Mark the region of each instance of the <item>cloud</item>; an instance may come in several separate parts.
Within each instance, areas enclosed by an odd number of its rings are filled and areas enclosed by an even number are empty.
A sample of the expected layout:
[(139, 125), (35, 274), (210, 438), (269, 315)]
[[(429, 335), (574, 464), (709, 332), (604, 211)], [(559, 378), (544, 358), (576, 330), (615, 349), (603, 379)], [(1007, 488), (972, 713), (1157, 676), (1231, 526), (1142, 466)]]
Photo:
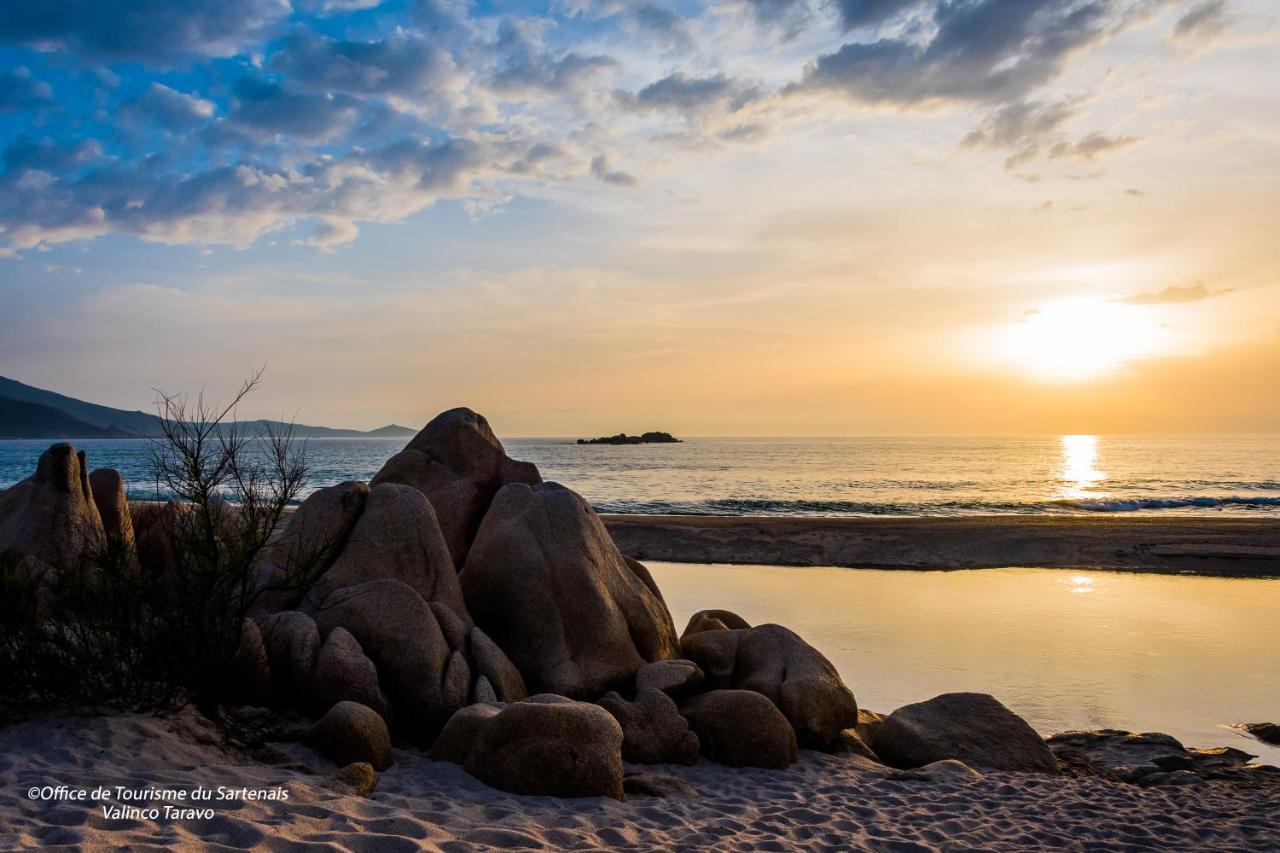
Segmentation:
[(717, 106), (735, 112), (760, 95), (756, 88), (721, 74), (707, 77), (692, 77), (680, 72), (676, 72), (653, 83), (641, 90), (635, 95), (633, 103), (637, 107), (645, 109), (665, 109), (688, 113), (700, 113)]
[(535, 28), (527, 23), (504, 18), (500, 26), (498, 38), (493, 47), (493, 53), (500, 58), (499, 67), (489, 82), (496, 91), (507, 93), (523, 93), (542, 92), (552, 94), (574, 93), (589, 85), (602, 73), (617, 69), (620, 65), (614, 58), (602, 54), (588, 55), (572, 52), (556, 53), (546, 48), (537, 37)]
[(19, 112), (33, 109), (50, 103), (53, 99), (52, 89), (47, 82), (33, 79), (28, 69), (23, 65), (8, 71), (0, 71), (0, 114)]
[(672, 51), (692, 51), (697, 47), (685, 19), (670, 9), (650, 3), (643, 3), (631, 12), (631, 19), (637, 28), (654, 37), (664, 49)]
[(1230, 16), (1227, 12), (1227, 0), (1207, 0), (1194, 6), (1176, 21), (1171, 37), (1174, 42), (1190, 47), (1204, 47), (1215, 41), (1230, 25)]
[(285, 39), (280, 49), (270, 60), (271, 69), (280, 73), (296, 86), (327, 92), (338, 91), (352, 94), (429, 96), (433, 87), (440, 87), (449, 83), (455, 75), (455, 66), (450, 56), (435, 43), (418, 34), (398, 32), (385, 39), (372, 41), (356, 41), (328, 39), (308, 31), (298, 31)]
[(637, 186), (638, 180), (632, 175), (624, 171), (612, 171), (609, 159), (603, 154), (595, 157), (590, 164), (591, 173), (598, 179), (608, 184), (619, 186)]
[(290, 91), (280, 84), (246, 76), (235, 85), (228, 121), (233, 125), (250, 132), (270, 136), (280, 135), (302, 140), (323, 140), (331, 137), (350, 125), (358, 110), (359, 102), (345, 95), (330, 95)]
[(1209, 291), (1201, 281), (1192, 285), (1184, 286), (1169, 286), (1158, 292), (1133, 295), (1122, 300), (1126, 304), (1139, 305), (1180, 304), (1195, 302), (1213, 298), (1233, 292), (1231, 289)]
[(0, 19), (0, 39), (41, 49), (51, 49), (88, 57), (168, 65), (192, 56), (228, 56), (238, 51), (247, 41), (287, 15), (291, 9), (288, 0), (185, 0), (179, 3), (168, 0), (40, 0), (36, 2), (8, 2)]
[(935, 9), (931, 34), (919, 40), (907, 35), (870, 42), (853, 42), (814, 61), (795, 90), (833, 91), (858, 102), (906, 107), (942, 101), (998, 104), (1018, 100), (1058, 75), (1069, 55), (1095, 42), (1118, 24), (1112, 13), (1113, 0), (975, 0), (940, 4)]
[(1100, 156), (1127, 148), (1140, 142), (1140, 138), (1128, 136), (1110, 136), (1094, 131), (1075, 142), (1058, 142), (1050, 149), (1048, 155), (1051, 159), (1076, 158), (1091, 162)]
[(121, 114), (130, 120), (152, 122), (172, 131), (183, 131), (202, 124), (214, 116), (216, 109), (214, 102), (175, 90), (158, 82), (154, 82), (135, 99), (121, 107)]
[(1005, 161), (1006, 168), (1013, 169), (1036, 157), (1044, 145), (1055, 138), (1062, 124), (1075, 114), (1076, 108), (1072, 102), (1066, 101), (1051, 103), (1020, 100), (1004, 106), (986, 116), (980, 124), (963, 139), (964, 146), (1013, 151)]
[(877, 26), (926, 6), (925, 0), (834, 0), (835, 6), (839, 14), (843, 27), (846, 31), (857, 28)]

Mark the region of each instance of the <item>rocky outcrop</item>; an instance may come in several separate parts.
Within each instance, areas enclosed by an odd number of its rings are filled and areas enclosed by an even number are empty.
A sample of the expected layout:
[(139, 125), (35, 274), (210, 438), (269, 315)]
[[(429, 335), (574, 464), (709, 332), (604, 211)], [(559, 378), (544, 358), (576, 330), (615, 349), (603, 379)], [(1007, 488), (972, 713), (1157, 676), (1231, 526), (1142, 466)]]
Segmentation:
[(1280, 724), (1264, 722), (1244, 723), (1235, 727), (1250, 734), (1259, 740), (1272, 745), (1280, 745)]
[(682, 638), (706, 631), (732, 629), (746, 629), (752, 627), (744, 619), (731, 611), (716, 609), (697, 611), (691, 617), (683, 633)]
[(403, 451), (392, 457), (373, 478), (372, 484), (397, 483), (414, 487), (424, 494), (433, 506), (454, 564), (458, 569), (464, 565), (471, 542), (492, 499), (499, 489), (510, 483), (536, 484), (542, 481), (534, 465), (510, 460), (484, 417), (465, 407), (443, 412), (425, 426)]
[(314, 608), (334, 591), (385, 578), (393, 578), (411, 587), (424, 601), (440, 603), (448, 607), (464, 622), (469, 623), (457, 576), (431, 505), (422, 493), (408, 486), (388, 484), (374, 487), (368, 494), (365, 506), (337, 557), (308, 593), (303, 609)]
[(616, 693), (609, 693), (597, 703), (611, 714), (623, 729), (622, 757), (625, 761), (644, 764), (672, 763), (690, 765), (696, 764), (699, 752), (699, 742), (673, 700), (661, 691), (651, 687), (639, 689), (634, 702), (628, 702)]
[(702, 754), (711, 760), (733, 767), (754, 767), (781, 769), (795, 763), (798, 754), (796, 736), (792, 727), (773, 703), (759, 693), (745, 690), (715, 690), (696, 697), (679, 709), (700, 741)]
[(638, 670), (648, 662), (679, 656), (675, 630), (666, 606), (628, 565), (592, 509), (580, 496), (557, 484), (514, 484), (503, 487), (496, 495), (480, 527), (461, 576), (464, 598), (474, 621), (511, 657), (531, 690), (579, 698), (594, 698), (613, 688), (628, 689)]
[(842, 681), (834, 666), (819, 652), (790, 630), (778, 625), (769, 624), (745, 629), (701, 630), (685, 636), (681, 644), (684, 657), (696, 663), (706, 673), (706, 684), (713, 689), (727, 688), (752, 690), (765, 696), (775, 704), (794, 728), (800, 745), (813, 748), (825, 748), (842, 731), (857, 724), (857, 706), (853, 694)]
[(40, 456), (35, 474), (0, 493), (0, 556), (7, 555), (16, 560), (29, 555), (56, 569), (76, 563), (90, 547), (102, 541), (104, 534), (103, 522), (92, 493), (84, 454), (69, 444), (55, 444)]
[(492, 712), (493, 706), (481, 705), (462, 710), (460, 722), (447, 725), (431, 757), (460, 762), (466, 771), (490, 786), (513, 793), (565, 797), (604, 796), (623, 799), (622, 730), (612, 716), (601, 707), (552, 695), (537, 695)]
[(359, 762), (366, 762), (376, 771), (386, 770), (393, 764), (390, 735), (384, 719), (373, 710), (356, 702), (344, 701), (333, 706), (312, 729), (309, 739), (322, 753), (340, 767)]
[(124, 477), (115, 469), (96, 469), (88, 476), (92, 498), (101, 519), (104, 533), (108, 541), (126, 548), (132, 547), (134, 542), (134, 533)]
[(1025, 721), (989, 695), (973, 693), (950, 693), (897, 709), (886, 717), (876, 730), (871, 746), (881, 759), (894, 766), (912, 768), (947, 759), (955, 759), (980, 769), (1014, 771), (1057, 772), (1058, 764), (1045, 741)]
[(1280, 792), (1280, 768), (1250, 763), (1254, 757), (1245, 751), (1229, 747), (1206, 749), (1187, 748), (1173, 736), (1161, 733), (1135, 733), (1110, 729), (1093, 731), (1072, 731), (1052, 736), (1046, 742), (1065, 772), (1082, 776), (1098, 776), (1143, 787), (1169, 787), (1210, 782), (1222, 782), (1244, 788), (1263, 788)]
[(313, 673), (322, 646), (319, 631), (312, 617), (296, 611), (284, 611), (260, 619), (258, 626), (266, 651), (272, 677), (272, 694), (277, 702), (287, 701), (299, 705), (305, 704), (310, 692)]

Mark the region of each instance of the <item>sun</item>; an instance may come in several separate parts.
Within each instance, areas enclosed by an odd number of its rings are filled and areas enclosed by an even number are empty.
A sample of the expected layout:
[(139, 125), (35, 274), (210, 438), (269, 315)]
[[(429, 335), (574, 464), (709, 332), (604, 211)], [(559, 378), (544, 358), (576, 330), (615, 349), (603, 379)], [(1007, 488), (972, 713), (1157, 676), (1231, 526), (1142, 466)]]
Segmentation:
[(1064, 381), (1075, 381), (1099, 377), (1114, 371), (1130, 360), (1150, 353), (1158, 347), (1161, 329), (1141, 307), (1091, 298), (1066, 298), (1049, 303), (1029, 313), (1021, 322), (1005, 327), (996, 337), (996, 351), (1001, 359), (1041, 379)]

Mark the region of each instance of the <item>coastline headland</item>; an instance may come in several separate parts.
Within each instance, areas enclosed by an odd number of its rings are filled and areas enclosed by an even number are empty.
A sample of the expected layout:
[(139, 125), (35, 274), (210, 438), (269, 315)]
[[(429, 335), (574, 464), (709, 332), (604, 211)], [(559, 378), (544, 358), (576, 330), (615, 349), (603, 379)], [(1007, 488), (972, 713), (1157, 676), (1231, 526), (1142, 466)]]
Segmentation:
[(951, 517), (776, 517), (606, 514), (601, 516), (619, 549), (636, 559), (683, 562), (928, 570), (1009, 567), (1066, 568), (1178, 574), (1185, 573), (1248, 577), (1280, 577), (1280, 524), (1271, 519), (1176, 517), (1114, 517), (1027, 515)]

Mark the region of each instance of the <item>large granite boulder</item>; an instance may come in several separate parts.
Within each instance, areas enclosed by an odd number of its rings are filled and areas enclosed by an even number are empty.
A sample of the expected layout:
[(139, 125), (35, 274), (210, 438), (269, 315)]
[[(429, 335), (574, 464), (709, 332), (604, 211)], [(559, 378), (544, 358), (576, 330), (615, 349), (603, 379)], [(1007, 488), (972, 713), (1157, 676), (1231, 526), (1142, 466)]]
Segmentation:
[(342, 627), (336, 627), (331, 631), (318, 652), (309, 687), (309, 704), (322, 712), (342, 701), (353, 701), (368, 707), (390, 722), (392, 718), (391, 705), (380, 687), (376, 666), (364, 653), (359, 643), (351, 633)]
[(455, 759), (465, 752), (462, 763), (466, 771), (492, 787), (518, 794), (570, 797), (604, 796), (623, 799), (622, 730), (612, 716), (599, 706), (550, 695), (539, 695), (508, 705), (496, 713), (466, 711), (470, 736), (476, 738), (468, 750), (459, 732), (450, 732), (450, 738), (435, 754)]
[(1058, 765), (1048, 745), (1026, 722), (990, 695), (974, 693), (950, 693), (900, 708), (889, 714), (875, 730), (871, 747), (882, 760), (894, 766), (912, 768), (947, 759), (955, 759), (973, 767), (990, 770), (1056, 772)]
[(438, 415), (402, 451), (391, 458), (373, 478), (372, 484), (397, 483), (412, 486), (422, 492), (433, 506), (454, 564), (459, 568), (464, 565), (470, 545), (492, 498), (500, 488), (509, 483), (537, 484), (542, 481), (534, 465), (510, 460), (484, 417), (466, 408), (457, 408)]
[(716, 690), (699, 695), (680, 708), (681, 712), (698, 738), (702, 752), (709, 759), (733, 767), (786, 768), (797, 761), (798, 753), (795, 731), (775, 705), (759, 693), (746, 690)]
[(340, 553), (307, 594), (304, 609), (313, 608), (337, 590), (385, 578), (394, 578), (410, 586), (425, 602), (437, 602), (450, 608), (463, 623), (470, 624), (454, 567), (431, 505), (420, 491), (405, 485), (386, 484), (374, 487), (368, 494), (363, 511), (354, 525)]
[(638, 670), (648, 662), (679, 656), (675, 630), (666, 606), (628, 564), (614, 544), (597, 515), (579, 495), (555, 483), (533, 485), (513, 484), (503, 487), (494, 498), (471, 547), (461, 579), (467, 607), (477, 624), (512, 658), (530, 690), (592, 700), (611, 689), (629, 689)]
[(480, 735), (489, 719), (497, 715), (506, 705), (501, 703), (474, 703), (455, 712), (445, 725), (429, 752), (431, 760), (464, 764), (472, 749), (479, 743)]
[(93, 500), (103, 524), (103, 529), (108, 541), (116, 543), (125, 548), (131, 548), (134, 543), (134, 532), (124, 478), (119, 472), (113, 469), (97, 469), (89, 474), (89, 483)]
[(376, 665), (380, 685), (390, 700), (397, 728), (418, 742), (429, 742), (456, 708), (448, 706), (444, 699), (443, 681), (450, 658), (450, 650), (431, 609), (413, 587), (396, 578), (385, 578), (334, 591), (313, 614), (321, 633), (326, 638), (338, 627), (344, 628), (356, 639), (365, 655)]
[(713, 689), (750, 689), (770, 698), (794, 728), (800, 745), (809, 748), (825, 748), (845, 729), (855, 726), (858, 721), (855, 698), (828, 659), (793, 632), (779, 625), (768, 624), (746, 629), (705, 630), (685, 635), (681, 644), (684, 657), (696, 663), (706, 673), (706, 685)]
[(390, 734), (383, 718), (373, 710), (355, 702), (345, 701), (333, 706), (310, 731), (309, 739), (322, 753), (340, 767), (359, 762), (366, 762), (378, 771), (387, 770), (393, 763)]
[(683, 633), (681, 638), (705, 631), (733, 629), (746, 629), (751, 627), (747, 621), (731, 611), (720, 609), (700, 610), (692, 615)]
[(93, 497), (84, 453), (65, 443), (52, 445), (40, 456), (35, 474), (0, 493), (0, 556), (7, 555), (15, 559), (31, 556), (55, 568), (73, 565), (91, 548), (104, 540), (103, 522)]
[(635, 683), (636, 689), (655, 688), (677, 700), (693, 695), (703, 683), (705, 676), (701, 669), (692, 661), (681, 659), (657, 661), (647, 664), (637, 672)]
[(272, 678), (272, 695), (277, 702), (286, 701), (297, 704), (305, 701), (310, 692), (312, 676), (321, 647), (320, 632), (311, 616), (295, 611), (283, 611), (260, 619), (258, 625), (270, 666)]
[(477, 682), (483, 678), (494, 692), (495, 699), (502, 702), (514, 702), (527, 698), (528, 691), (522, 675), (517, 667), (496, 643), (477, 627), (470, 632), (468, 640), (471, 657), (478, 675)]
[(615, 692), (608, 693), (598, 703), (618, 721), (624, 733), (622, 756), (625, 761), (644, 764), (674, 763), (692, 765), (698, 761), (699, 742), (673, 700), (660, 690), (650, 687), (639, 689), (634, 702), (628, 702)]

